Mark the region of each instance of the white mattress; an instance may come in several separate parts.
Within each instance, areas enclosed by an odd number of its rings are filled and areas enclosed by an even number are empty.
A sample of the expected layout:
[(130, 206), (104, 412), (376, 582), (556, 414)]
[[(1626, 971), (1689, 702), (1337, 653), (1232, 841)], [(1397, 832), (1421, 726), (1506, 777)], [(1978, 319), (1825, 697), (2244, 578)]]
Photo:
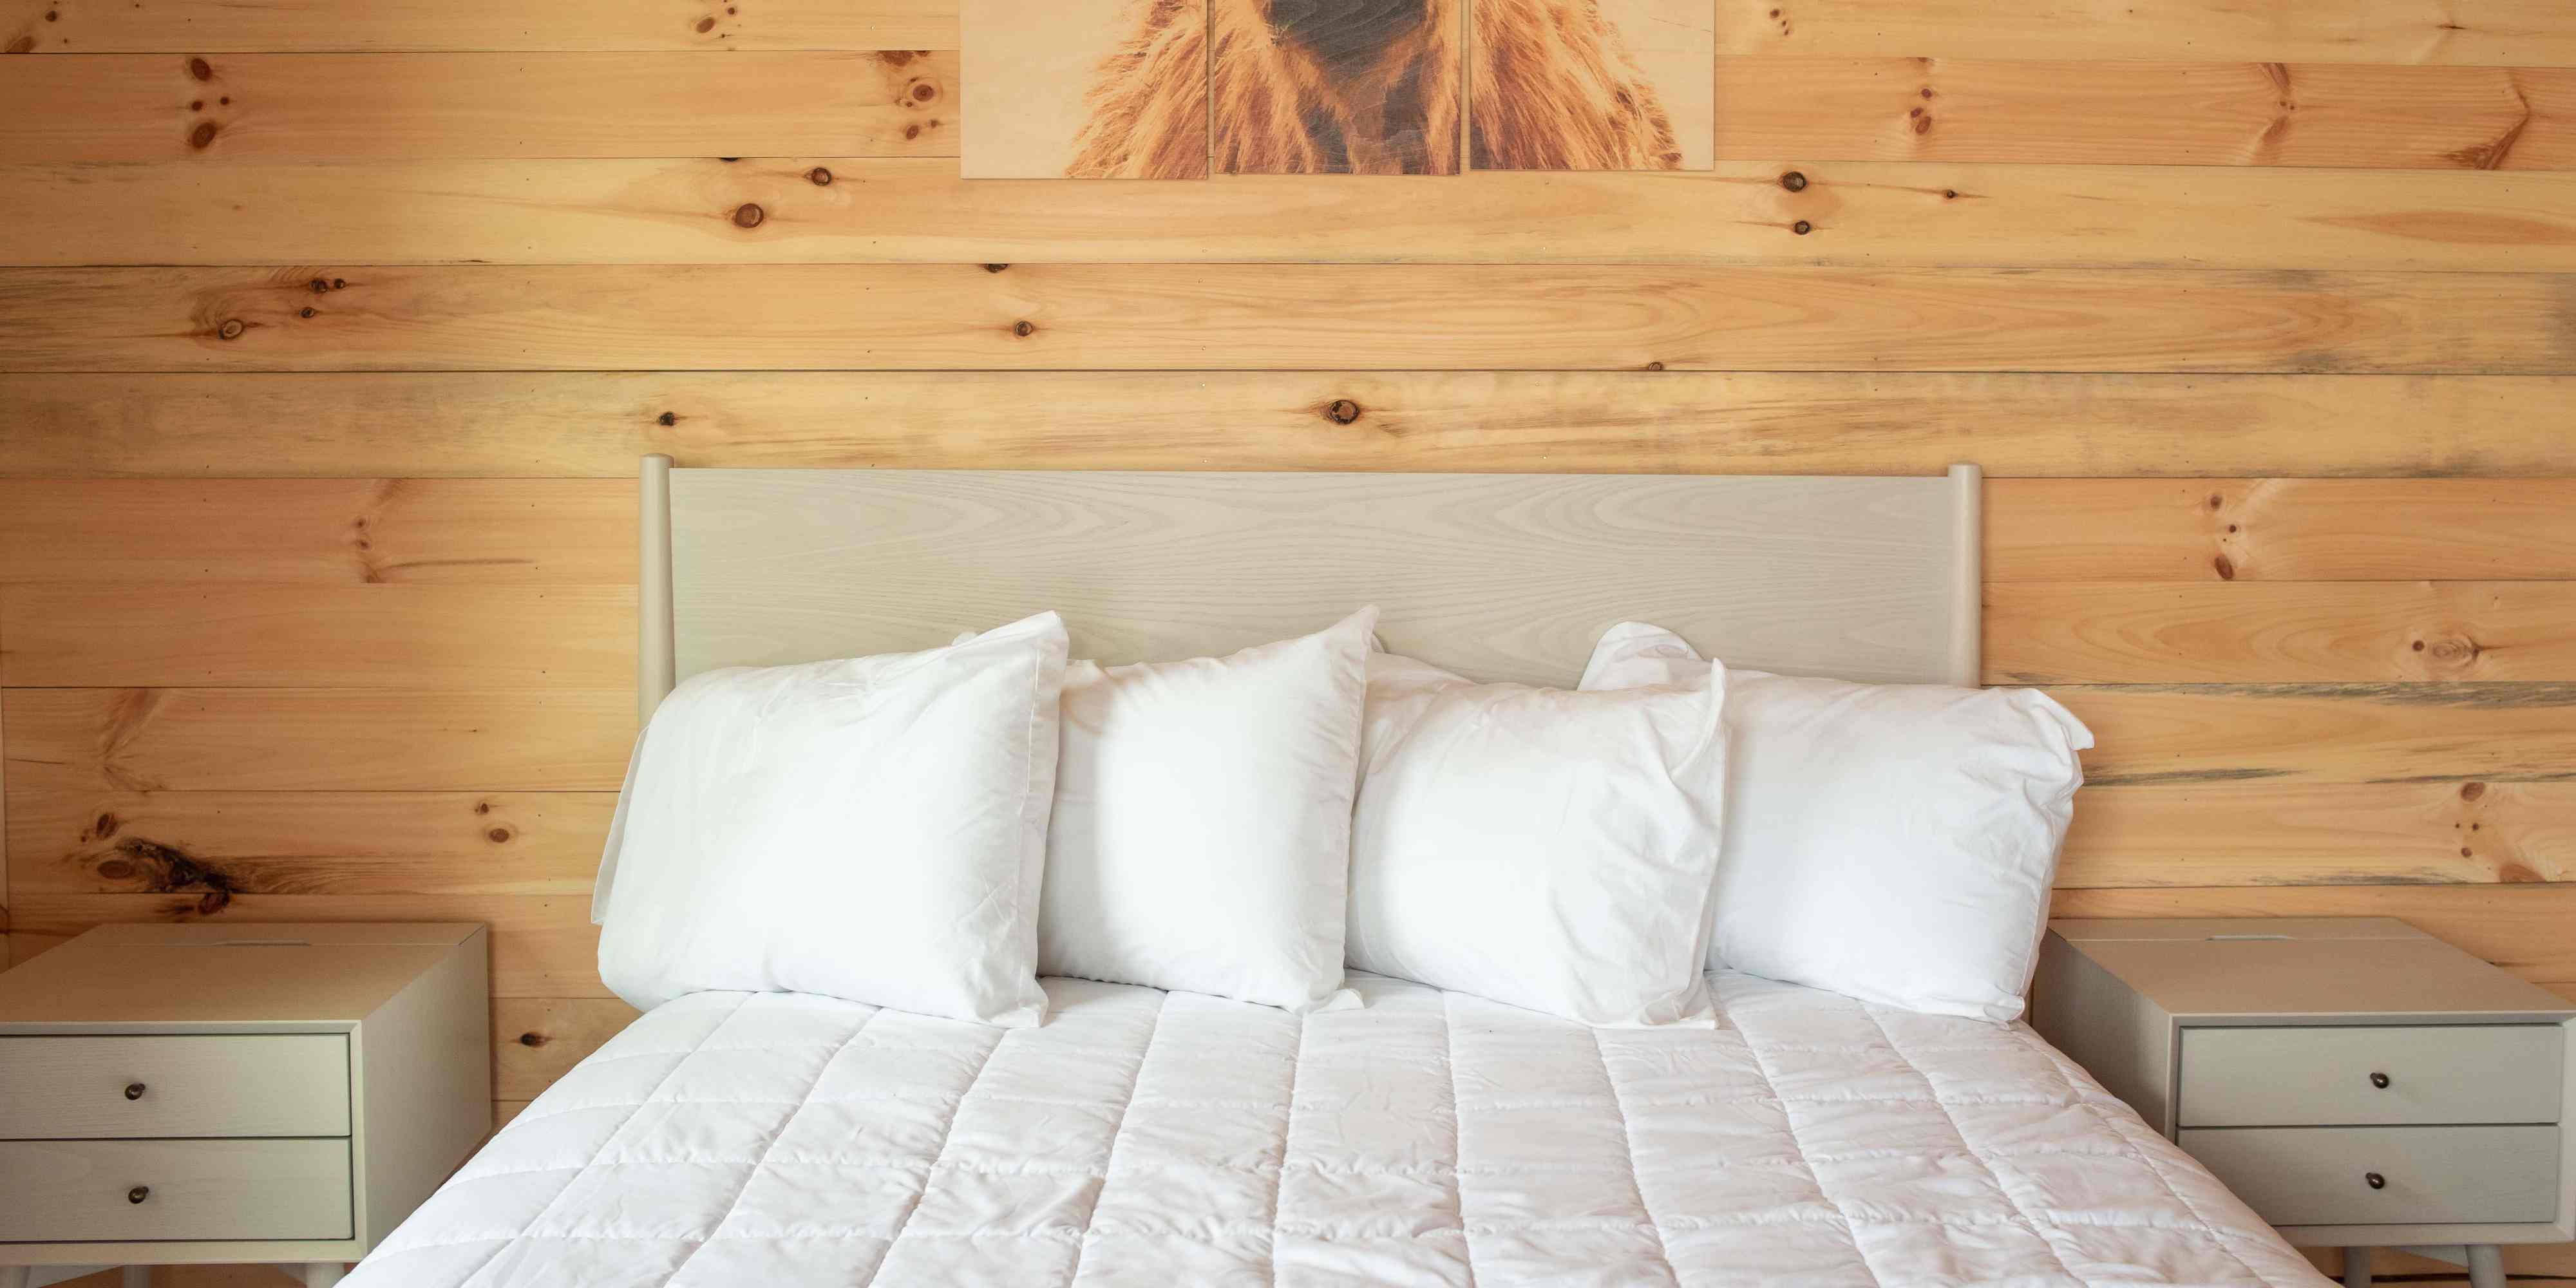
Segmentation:
[(1720, 974), (1717, 1030), (1603, 1031), (1401, 981), (1355, 976), (1366, 1008), (1300, 1016), (1206, 996), (1048, 979), (1054, 1014), (1043, 1028), (993, 1029), (802, 995), (694, 994), (647, 1014), (545, 1092), (357, 1269), (349, 1288), (485, 1285), (1880, 1284), (2323, 1284), (2324, 1280), (2212, 1177), (2027, 1029), (1886, 1010), (1794, 986)]

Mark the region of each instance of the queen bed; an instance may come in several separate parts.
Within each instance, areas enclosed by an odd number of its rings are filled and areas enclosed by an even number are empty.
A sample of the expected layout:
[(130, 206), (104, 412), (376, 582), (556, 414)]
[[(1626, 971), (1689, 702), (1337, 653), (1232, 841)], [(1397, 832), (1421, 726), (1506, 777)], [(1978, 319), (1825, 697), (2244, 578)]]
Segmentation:
[[(1600, 1028), (1400, 979), (1353, 974), (1361, 1006), (1298, 1012), (1194, 993), (1049, 977), (1044, 1025), (1005, 1029), (797, 993), (694, 992), (655, 1007), (544, 1092), (356, 1269), (352, 1285), (1789, 1284), (2320, 1284), (2321, 1277), (2209, 1174), (2021, 1024), (1929, 1015), (1721, 970), (1714, 1027)], [(648, 713), (677, 680), (702, 670), (933, 646), (964, 625), (1060, 607), (1079, 655), (1119, 660), (1216, 652), (1328, 619), (1340, 605), (1374, 598), (1387, 646), (1485, 677), (1564, 685), (1605, 623), (1651, 616), (1715, 654), (1776, 670), (1876, 681), (1976, 682), (1978, 477), (1965, 466), (1940, 479), (1034, 474), (678, 470), (654, 458), (645, 466), (642, 699)]]

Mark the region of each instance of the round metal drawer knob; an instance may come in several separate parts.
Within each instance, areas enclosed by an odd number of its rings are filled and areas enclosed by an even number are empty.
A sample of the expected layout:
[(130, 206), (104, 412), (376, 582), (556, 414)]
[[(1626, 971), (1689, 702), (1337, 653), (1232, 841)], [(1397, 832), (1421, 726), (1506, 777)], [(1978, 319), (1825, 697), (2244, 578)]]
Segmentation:
[(2385, 1178), (2382, 1174), (2375, 1172), (2367, 1172), (2364, 1179), (2369, 1187), (2374, 1190), (2384, 1189), (2387, 1183)]
[(127, 1085), (124, 1089), (124, 1097), (130, 1101), (140, 1100), (147, 1090), (146, 1084), (138, 1081)]
[(150, 1191), (148, 1186), (139, 1185), (130, 1189), (126, 1196), (130, 1204), (141, 1204), (148, 1199)]
[(2375, 1071), (2369, 1074), (2369, 1081), (2374, 1088), (2381, 1089), (2387, 1089), (2391, 1083), (2390, 1077), (2386, 1073)]

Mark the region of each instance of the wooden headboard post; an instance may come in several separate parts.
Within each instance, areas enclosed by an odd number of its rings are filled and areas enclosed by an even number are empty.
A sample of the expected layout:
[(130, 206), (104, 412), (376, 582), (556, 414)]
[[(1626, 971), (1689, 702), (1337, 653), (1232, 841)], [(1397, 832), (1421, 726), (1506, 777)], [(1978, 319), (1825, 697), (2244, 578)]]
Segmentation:
[(671, 456), (655, 454), (642, 457), (639, 515), (640, 547), (639, 607), (640, 629), (638, 664), (639, 727), (648, 722), (664, 697), (676, 686), (675, 657), (676, 616), (673, 595), (673, 569), (670, 476), (674, 463)]
[(642, 467), (639, 704), (645, 719), (678, 681), (701, 670), (915, 650), (1052, 607), (1066, 614), (1076, 655), (1108, 663), (1217, 654), (1322, 627), (1363, 603), (1379, 603), (1386, 646), (1481, 679), (1571, 685), (1602, 628), (1625, 618), (1665, 624), (1734, 666), (1880, 682), (1979, 683), (1981, 471), (1962, 463), (1942, 477), (676, 469), (668, 456), (646, 456)]

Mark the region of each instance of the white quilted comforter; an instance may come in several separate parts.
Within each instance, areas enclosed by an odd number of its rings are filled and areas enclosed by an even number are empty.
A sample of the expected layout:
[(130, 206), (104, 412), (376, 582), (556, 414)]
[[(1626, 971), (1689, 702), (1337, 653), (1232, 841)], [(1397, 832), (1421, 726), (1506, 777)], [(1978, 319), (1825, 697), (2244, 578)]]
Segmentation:
[(360, 1266), (348, 1288), (522, 1285), (1823, 1285), (2072, 1284), (2317, 1285), (2326, 1282), (2210, 1176), (2025, 1028), (1913, 1015), (1786, 985), (1720, 974), (1717, 1030), (1599, 1031), (1410, 982), (1355, 976), (1366, 1008), (1300, 1016), (1196, 995), (1051, 978), (1052, 1019), (1039, 1029), (992, 1029), (802, 995), (694, 994), (653, 1010), (549, 1089)]

